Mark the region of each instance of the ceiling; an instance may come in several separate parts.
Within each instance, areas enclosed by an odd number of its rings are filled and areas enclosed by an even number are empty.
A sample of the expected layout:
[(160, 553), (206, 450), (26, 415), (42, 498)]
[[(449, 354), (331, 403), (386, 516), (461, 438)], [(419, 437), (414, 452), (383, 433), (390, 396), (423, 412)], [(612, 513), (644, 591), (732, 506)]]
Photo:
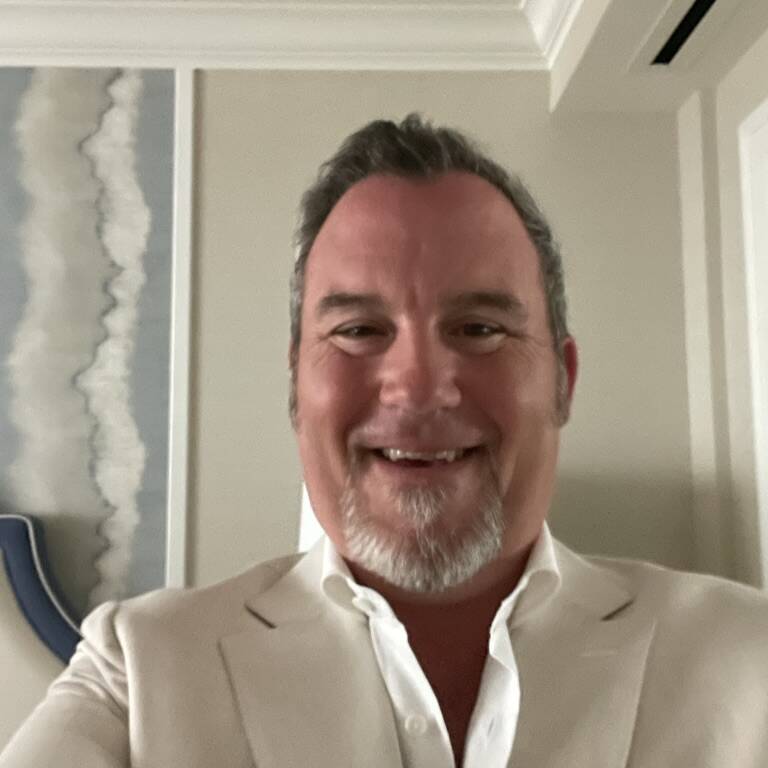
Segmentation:
[(676, 108), (691, 90), (717, 81), (768, 26), (768, 0), (718, 0), (670, 66), (651, 66), (651, 60), (694, 0), (0, 0), (0, 65), (140, 66), (151, 67), (216, 68), (471, 70), (541, 70), (550, 72), (552, 109), (595, 109), (666, 110)]
[(49, 0), (0, 0), (0, 64), (37, 63), (56, 57), (62, 63), (140, 63), (145, 66), (173, 66), (258, 68), (407, 69), (434, 70), (459, 69), (545, 70), (550, 67), (580, 4), (578, 0)]
[(551, 102), (553, 109), (605, 109), (627, 111), (665, 111), (678, 107), (692, 91), (715, 86), (758, 38), (768, 30), (768, 0), (717, 0), (669, 65), (652, 65), (653, 59), (691, 6), (692, 0), (585, 0), (579, 15), (589, 16), (589, 4), (606, 6), (598, 18), (594, 7), (588, 21), (591, 27), (588, 43), (576, 51), (568, 51), (577, 44), (575, 24), (553, 67)]

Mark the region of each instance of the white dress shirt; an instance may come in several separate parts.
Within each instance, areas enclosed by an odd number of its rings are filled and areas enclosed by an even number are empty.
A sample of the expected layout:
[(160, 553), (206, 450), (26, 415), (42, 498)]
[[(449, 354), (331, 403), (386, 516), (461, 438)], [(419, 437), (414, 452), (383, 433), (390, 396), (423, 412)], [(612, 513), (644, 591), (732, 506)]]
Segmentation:
[[(447, 728), (436, 697), (409, 644), (406, 630), (384, 597), (376, 591), (358, 584), (330, 540), (326, 536), (323, 555), (322, 588), (328, 597), (346, 609), (361, 612), (367, 617), (373, 649), (394, 710), (400, 746), (405, 768), (448, 768), (456, 765)], [(510, 595), (500, 604), (490, 628), (488, 650), (477, 699), (468, 728), (462, 768), (504, 768), (508, 765), (518, 719), (520, 703), (520, 682), (509, 631), (551, 598), (559, 588), (561, 580), (550, 532), (545, 523), (532, 551), (522, 577)]]

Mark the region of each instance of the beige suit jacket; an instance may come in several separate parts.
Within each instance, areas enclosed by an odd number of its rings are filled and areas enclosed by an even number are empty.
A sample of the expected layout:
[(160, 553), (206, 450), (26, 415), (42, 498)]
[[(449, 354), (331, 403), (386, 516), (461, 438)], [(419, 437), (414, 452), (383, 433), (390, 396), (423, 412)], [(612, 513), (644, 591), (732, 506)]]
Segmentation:
[[(84, 639), (70, 665), (0, 758), (0, 768), (113, 768), (130, 765), (136, 768), (395, 768), (402, 765), (393, 713), (373, 654), (365, 619), (326, 600), (320, 588), (321, 547), (307, 553), (262, 564), (233, 579), (205, 589), (160, 592), (121, 603), (102, 606), (83, 623)], [(520, 717), (510, 765), (516, 768), (761, 768), (768, 766), (768, 601), (762, 592), (713, 578), (683, 574), (636, 562), (583, 558), (555, 544), (564, 584), (550, 603), (511, 632), (523, 690)]]

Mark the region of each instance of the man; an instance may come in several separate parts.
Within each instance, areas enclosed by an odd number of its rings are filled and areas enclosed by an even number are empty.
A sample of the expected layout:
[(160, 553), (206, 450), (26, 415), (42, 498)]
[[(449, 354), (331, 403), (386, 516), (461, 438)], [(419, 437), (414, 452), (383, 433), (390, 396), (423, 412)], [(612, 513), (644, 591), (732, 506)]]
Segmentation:
[(312, 506), (328, 537), (309, 553), (263, 564), (225, 583), (194, 591), (166, 591), (98, 609), (84, 624), (85, 639), (67, 670), (0, 759), (0, 768), (35, 766), (343, 766), (603, 768), (720, 767), (756, 768), (768, 764), (767, 608), (760, 592), (713, 578), (676, 573), (642, 563), (581, 558), (552, 539), (544, 521), (552, 498), (560, 429), (567, 419), (577, 371), (577, 348), (566, 327), (562, 266), (548, 226), (525, 188), (460, 135), (409, 116), (399, 125), (378, 120), (349, 137), (305, 197), (292, 290), (291, 411)]

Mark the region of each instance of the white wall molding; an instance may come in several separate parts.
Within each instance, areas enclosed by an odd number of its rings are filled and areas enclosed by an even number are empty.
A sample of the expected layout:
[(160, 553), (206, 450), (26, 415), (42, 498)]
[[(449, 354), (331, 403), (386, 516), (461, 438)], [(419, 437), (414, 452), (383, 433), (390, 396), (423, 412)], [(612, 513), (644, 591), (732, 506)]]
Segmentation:
[(760, 168), (758, 147), (749, 145), (762, 134), (768, 88), (763, 74), (768, 56), (768, 33), (763, 36), (739, 61), (717, 87), (716, 96), (718, 191), (720, 230), (723, 335), (724, 339), (722, 367), (726, 379), (729, 491), (728, 508), (733, 545), (734, 577), (751, 584), (766, 586), (766, 509), (760, 495), (765, 492), (765, 458), (758, 455), (758, 415), (755, 411), (755, 397), (761, 386), (756, 374), (764, 363), (755, 356), (767, 348), (756, 325), (756, 311), (762, 326), (765, 307), (755, 306), (755, 293), (764, 293), (765, 286), (758, 283), (760, 273), (766, 274), (761, 232), (766, 216), (758, 207), (756, 216), (752, 209), (753, 204), (759, 206), (760, 191), (754, 186), (762, 183), (765, 167)]
[(521, 0), (521, 10), (525, 13), (541, 53), (547, 64), (547, 69), (551, 68), (560, 50), (582, 4), (583, 0)]
[(218, 68), (396, 69), (440, 70), (445, 69), (547, 69), (555, 38), (581, 0), (499, 0), (479, 3), (475, 0), (362, 2), (350, 1), (324, 2), (205, 0), (0, 0), (0, 65), (124, 66)]
[(724, 558), (721, 495), (718, 479), (711, 328), (710, 323), (711, 290), (709, 273), (706, 210), (705, 155), (703, 128), (704, 115), (701, 94), (695, 91), (678, 111), (677, 121), (680, 173), (681, 247), (684, 288), (684, 297), (692, 502), (697, 568), (704, 572), (726, 575)]
[(171, 331), (169, 403), (168, 491), (166, 513), (166, 586), (182, 587), (187, 585), (187, 543), (188, 501), (190, 347), (192, 252), (192, 220), (194, 145), (194, 71), (186, 68), (178, 68), (175, 74), (173, 233)]
[(744, 233), (744, 259), (749, 339), (749, 358), (751, 378), (756, 491), (760, 554), (764, 587), (768, 576), (768, 479), (765, 470), (768, 465), (768, 260), (768, 220), (765, 213), (768, 209), (768, 100), (743, 121), (739, 131), (739, 147), (742, 189), (742, 210)]

